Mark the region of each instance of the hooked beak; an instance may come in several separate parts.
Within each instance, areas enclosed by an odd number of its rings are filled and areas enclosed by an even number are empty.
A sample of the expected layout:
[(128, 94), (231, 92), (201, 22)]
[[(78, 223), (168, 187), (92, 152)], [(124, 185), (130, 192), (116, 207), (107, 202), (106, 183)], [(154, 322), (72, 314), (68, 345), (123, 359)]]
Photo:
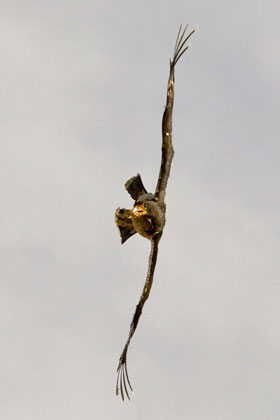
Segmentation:
[(138, 205), (134, 206), (134, 207), (132, 211), (134, 214), (135, 215), (139, 216), (142, 215), (147, 214), (147, 211), (144, 205), (145, 204), (140, 204), (142, 205)]

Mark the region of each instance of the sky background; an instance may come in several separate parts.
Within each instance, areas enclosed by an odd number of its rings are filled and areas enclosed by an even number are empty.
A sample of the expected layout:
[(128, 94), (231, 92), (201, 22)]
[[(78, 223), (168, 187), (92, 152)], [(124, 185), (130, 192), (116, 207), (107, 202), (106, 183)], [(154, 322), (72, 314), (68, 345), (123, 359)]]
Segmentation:
[[(279, 186), (280, 8), (279, 0), (143, 1), (112, 0), (54, 1), (9, 0), (0, 5), (1, 148), (0, 153), (1, 204), (0, 417), (4, 420), (78, 420), (101, 419), (278, 420), (280, 416), (280, 263)], [(173, 129), (175, 154), (167, 192), (167, 223), (161, 242), (153, 288), (130, 348), (128, 359), (130, 377), (136, 394), (132, 401), (124, 404), (115, 395), (116, 368), (145, 279), (150, 245), (144, 238), (135, 236), (122, 246), (114, 220), (115, 208), (133, 206), (124, 186), (127, 179), (139, 172), (147, 189), (154, 192), (161, 158), (161, 120), (165, 102), (169, 63), (180, 23), (199, 27), (191, 46), (176, 68), (174, 123)]]

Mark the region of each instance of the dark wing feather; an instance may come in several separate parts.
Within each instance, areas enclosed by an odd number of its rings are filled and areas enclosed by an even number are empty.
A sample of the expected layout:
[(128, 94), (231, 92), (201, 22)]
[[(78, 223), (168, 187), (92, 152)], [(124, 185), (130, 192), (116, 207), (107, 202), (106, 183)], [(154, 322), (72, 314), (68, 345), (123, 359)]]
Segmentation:
[(144, 194), (147, 193), (147, 192), (143, 184), (140, 174), (138, 173), (137, 175), (131, 178), (125, 183), (125, 187), (128, 192), (134, 200), (137, 200), (139, 196)]
[(174, 85), (175, 79), (174, 75), (175, 71), (175, 66), (180, 58), (189, 47), (186, 43), (191, 36), (196, 30), (193, 30), (189, 35), (185, 37), (187, 26), (185, 28), (182, 33), (182, 26), (180, 26), (175, 45), (174, 55), (172, 61), (170, 61), (170, 72), (168, 82), (166, 105), (162, 121), (162, 156), (160, 170), (155, 193), (156, 199), (160, 202), (164, 202), (165, 194), (173, 157), (174, 153), (172, 142), (172, 119), (174, 100)]
[(126, 395), (128, 399), (130, 399), (127, 384), (132, 391), (133, 391), (132, 387), (130, 383), (127, 368), (127, 353), (130, 342), (133, 335), (137, 327), (139, 320), (141, 316), (143, 307), (145, 303), (149, 296), (153, 281), (154, 272), (155, 270), (158, 252), (158, 246), (161, 235), (160, 233), (151, 240), (151, 250), (149, 258), (149, 263), (147, 275), (145, 283), (144, 288), (132, 320), (130, 327), (129, 336), (125, 346), (119, 360), (117, 380), (116, 387), (116, 394), (121, 394), (122, 400), (124, 400)]

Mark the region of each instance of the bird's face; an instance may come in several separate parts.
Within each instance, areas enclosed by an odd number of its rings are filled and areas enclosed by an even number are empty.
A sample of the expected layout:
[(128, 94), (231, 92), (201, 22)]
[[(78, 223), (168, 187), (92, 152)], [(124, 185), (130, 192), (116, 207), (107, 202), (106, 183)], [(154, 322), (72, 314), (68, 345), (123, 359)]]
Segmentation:
[(137, 217), (143, 216), (148, 214), (148, 208), (147, 204), (143, 203), (136, 203), (134, 206), (132, 211), (134, 216)]

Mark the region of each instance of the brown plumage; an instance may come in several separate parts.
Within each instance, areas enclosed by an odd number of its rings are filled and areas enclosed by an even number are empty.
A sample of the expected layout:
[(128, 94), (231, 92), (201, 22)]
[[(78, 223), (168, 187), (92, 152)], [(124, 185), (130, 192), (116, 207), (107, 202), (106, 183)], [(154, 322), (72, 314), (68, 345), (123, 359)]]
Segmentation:
[(170, 62), (170, 72), (168, 82), (167, 95), (167, 99), (162, 121), (162, 156), (160, 170), (155, 193), (147, 193), (139, 174), (131, 178), (126, 182), (125, 187), (130, 195), (135, 200), (132, 210), (118, 208), (115, 214), (115, 218), (121, 237), (123, 244), (128, 238), (137, 233), (151, 241), (151, 250), (149, 258), (148, 271), (144, 287), (130, 326), (129, 336), (119, 360), (116, 390), (117, 396), (120, 392), (123, 401), (126, 395), (129, 400), (128, 386), (133, 391), (132, 387), (129, 380), (127, 368), (127, 352), (132, 337), (137, 327), (142, 311), (144, 305), (149, 296), (152, 284), (158, 253), (158, 245), (164, 228), (166, 207), (164, 202), (169, 175), (174, 152), (172, 142), (172, 118), (174, 99), (175, 66), (180, 58), (189, 47), (186, 43), (195, 30), (185, 37), (187, 25), (183, 31), (181, 25), (176, 40), (173, 58)]

